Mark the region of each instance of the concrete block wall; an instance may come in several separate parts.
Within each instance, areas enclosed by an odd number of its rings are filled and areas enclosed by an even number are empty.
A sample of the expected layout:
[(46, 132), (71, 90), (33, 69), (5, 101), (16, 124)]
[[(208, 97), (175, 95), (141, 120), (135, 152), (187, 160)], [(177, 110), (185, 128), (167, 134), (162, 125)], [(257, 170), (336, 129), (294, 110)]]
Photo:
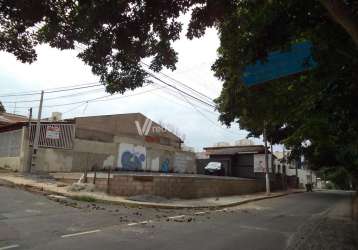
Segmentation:
[[(182, 176), (159, 176), (115, 175), (110, 181), (110, 195), (128, 196), (143, 195), (145, 194), (159, 196), (170, 198), (183, 198), (187, 199), (196, 198), (247, 194), (264, 191), (265, 187), (264, 182), (250, 179), (226, 178), (204, 177), (196, 177), (190, 176), (186, 177)], [(96, 180), (96, 187), (102, 190), (106, 190), (106, 182)]]
[(0, 134), (0, 142), (1, 146), (0, 153), (0, 167), (7, 168), (14, 171), (25, 171), (27, 168), (29, 151), (27, 138), (28, 136), (26, 127), (22, 127), (24, 128), (15, 131), (5, 132)]

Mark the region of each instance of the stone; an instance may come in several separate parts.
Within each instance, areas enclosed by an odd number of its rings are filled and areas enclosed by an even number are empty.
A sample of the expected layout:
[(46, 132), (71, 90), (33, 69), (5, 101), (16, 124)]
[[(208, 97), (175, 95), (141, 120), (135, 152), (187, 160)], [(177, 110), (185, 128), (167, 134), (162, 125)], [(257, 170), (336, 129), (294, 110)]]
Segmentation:
[(95, 185), (91, 183), (73, 183), (72, 185), (68, 187), (68, 191), (75, 192), (85, 191), (88, 192), (93, 192), (95, 188)]

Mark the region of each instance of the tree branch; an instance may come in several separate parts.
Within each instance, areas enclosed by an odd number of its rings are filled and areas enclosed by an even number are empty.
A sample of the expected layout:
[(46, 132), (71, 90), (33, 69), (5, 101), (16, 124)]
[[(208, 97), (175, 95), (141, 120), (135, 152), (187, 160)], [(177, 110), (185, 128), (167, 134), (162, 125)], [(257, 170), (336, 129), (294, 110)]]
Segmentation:
[(326, 8), (334, 20), (342, 26), (348, 33), (352, 38), (357, 46), (358, 46), (358, 22), (357, 17), (355, 17), (343, 0), (320, 0), (321, 4)]

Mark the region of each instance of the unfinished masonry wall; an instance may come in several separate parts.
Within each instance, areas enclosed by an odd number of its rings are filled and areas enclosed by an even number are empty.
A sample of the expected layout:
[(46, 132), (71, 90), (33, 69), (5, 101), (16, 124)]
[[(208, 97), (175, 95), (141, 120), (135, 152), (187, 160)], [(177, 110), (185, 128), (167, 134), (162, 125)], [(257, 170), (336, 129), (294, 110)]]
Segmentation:
[(38, 152), (38, 162), (35, 171), (40, 172), (72, 172), (90, 170), (96, 167), (97, 170), (105, 168), (109, 166), (113, 167), (116, 149), (116, 144), (110, 143), (91, 141), (86, 140), (74, 139), (74, 149), (40, 148)]
[[(170, 198), (181, 198), (188, 199), (206, 197), (225, 196), (246, 194), (258, 192), (265, 190), (265, 185), (263, 181), (251, 179), (244, 179), (225, 177), (211, 177), (201, 176), (197, 177), (193, 176), (172, 176), (129, 175), (114, 175), (110, 180), (110, 194), (113, 195), (126, 196), (143, 195), (143, 194), (159, 196)], [(107, 189), (107, 181), (104, 177), (96, 180), (96, 186), (99, 190), (106, 191)], [(91, 182), (93, 178), (89, 178), (89, 182)]]
[(25, 126), (24, 128), (17, 130), (0, 133), (0, 167), (18, 171), (23, 171), (26, 166), (27, 160), (27, 147), (26, 140), (27, 134)]

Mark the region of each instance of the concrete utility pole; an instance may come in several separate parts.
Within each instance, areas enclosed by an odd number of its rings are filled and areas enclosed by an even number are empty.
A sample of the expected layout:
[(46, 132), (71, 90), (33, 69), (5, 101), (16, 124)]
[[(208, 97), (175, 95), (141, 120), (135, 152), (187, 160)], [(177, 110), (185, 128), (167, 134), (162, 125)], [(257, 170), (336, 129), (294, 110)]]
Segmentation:
[(43, 101), (44, 91), (41, 91), (41, 95), (39, 107), (38, 114), (37, 122), (36, 127), (34, 139), (33, 143), (33, 147), (31, 161), (29, 172), (31, 173), (32, 168), (35, 167), (36, 167), (36, 161), (38, 148), (40, 133), (41, 120), (42, 110)]
[(283, 146), (282, 153), (283, 157), (282, 158), (282, 172), (281, 176), (282, 182), (282, 188), (285, 189), (286, 189), (286, 185), (287, 186), (285, 182), (285, 178), (286, 179), (284, 174), (285, 174), (283, 170), (284, 169), (284, 165), (285, 165), (287, 161), (286, 162), (285, 150), (285, 146)]
[(263, 136), (265, 147), (265, 169), (266, 173), (265, 177), (266, 181), (266, 194), (269, 195), (270, 193), (270, 184), (269, 171), (268, 160), (267, 143), (266, 125), (266, 122), (264, 122)]
[(273, 176), (275, 176), (275, 172), (277, 171), (275, 171), (274, 158), (273, 151), (273, 147), (272, 138), (270, 142), (271, 158), (271, 167)]
[(28, 161), (25, 163), (27, 164), (24, 169), (26, 169), (26, 173), (28, 171), (30, 171), (31, 165), (32, 154), (32, 150), (30, 146), (31, 132), (31, 127), (32, 115), (33, 111), (32, 106), (29, 110), (28, 128), (27, 131), (28, 147), (28, 152), (29, 154), (27, 158)]
[(32, 110), (33, 112), (32, 106), (29, 110), (29, 120), (28, 121), (29, 125), (28, 123), (29, 129), (30, 129), (32, 118)]

